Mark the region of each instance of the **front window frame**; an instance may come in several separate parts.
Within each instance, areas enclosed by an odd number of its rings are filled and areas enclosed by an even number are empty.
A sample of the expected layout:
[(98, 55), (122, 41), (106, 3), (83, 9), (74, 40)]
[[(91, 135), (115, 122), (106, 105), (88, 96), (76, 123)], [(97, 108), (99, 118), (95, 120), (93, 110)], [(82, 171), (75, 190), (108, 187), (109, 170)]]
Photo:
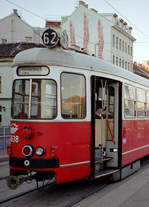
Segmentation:
[[(12, 119), (17, 119), (21, 120), (19, 119), (28, 120), (53, 120), (57, 118), (58, 112), (57, 106), (58, 106), (57, 94), (58, 94), (57, 90), (58, 90), (57, 82), (53, 79), (49, 79), (33, 78), (35, 79), (29, 78), (24, 79), (26, 78), (22, 79), (15, 79), (13, 83), (13, 87), (12, 92), (13, 93), (12, 100), (11, 113)], [(53, 81), (55, 84), (56, 89), (55, 90), (56, 94), (55, 95), (55, 113), (53, 117), (49, 118), (50, 117), (46, 118), (42, 117), (41, 113), (40, 112), (40, 116), (36, 118), (35, 116), (31, 115), (32, 105), (32, 94), (31, 90), (32, 92), (31, 86), (34, 86), (31, 84), (35, 82), (33, 81), (36, 81), (39, 80), (41, 85), (41, 81)], [(28, 101), (29, 108), (29, 112), (27, 116), (27, 117), (20, 118), (16, 116), (15, 116), (14, 112), (15, 108), (14, 109), (14, 104), (15, 98), (14, 100), (15, 88), (15, 82), (19, 80), (23, 80), (26, 81), (28, 80), (30, 84), (29, 103)], [(39, 95), (40, 100), (39, 105), (41, 111), (41, 88), (40, 90), (40, 97)]]

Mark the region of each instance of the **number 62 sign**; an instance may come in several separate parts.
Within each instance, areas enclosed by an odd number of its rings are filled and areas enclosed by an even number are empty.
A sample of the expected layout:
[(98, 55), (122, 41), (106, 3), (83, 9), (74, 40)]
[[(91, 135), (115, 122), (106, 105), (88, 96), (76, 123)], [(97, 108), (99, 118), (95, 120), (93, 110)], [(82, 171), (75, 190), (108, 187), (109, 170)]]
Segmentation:
[(55, 31), (51, 29), (47, 29), (46, 32), (45, 30), (42, 36), (42, 38), (43, 44), (51, 48), (56, 46), (58, 44), (59, 40), (59, 38), (56, 32), (57, 31)]

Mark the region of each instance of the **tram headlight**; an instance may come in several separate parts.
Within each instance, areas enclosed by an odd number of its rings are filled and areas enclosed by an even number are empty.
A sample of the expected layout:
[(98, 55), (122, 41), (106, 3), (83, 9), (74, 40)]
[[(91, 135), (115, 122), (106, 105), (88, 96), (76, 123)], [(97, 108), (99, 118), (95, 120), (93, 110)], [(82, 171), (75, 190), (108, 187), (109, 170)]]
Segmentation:
[(35, 151), (36, 155), (41, 156), (44, 154), (44, 149), (41, 147), (37, 147), (36, 149), (36, 153)]
[(22, 149), (22, 154), (27, 157), (31, 156), (32, 154), (33, 156), (33, 147), (30, 145), (25, 145)]

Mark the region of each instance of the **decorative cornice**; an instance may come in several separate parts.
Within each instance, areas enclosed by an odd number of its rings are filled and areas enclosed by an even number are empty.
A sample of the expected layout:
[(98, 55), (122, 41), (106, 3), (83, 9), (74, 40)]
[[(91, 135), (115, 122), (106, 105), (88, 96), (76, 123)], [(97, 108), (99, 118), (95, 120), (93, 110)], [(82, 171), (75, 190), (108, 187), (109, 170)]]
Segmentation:
[(112, 26), (112, 27), (127, 37), (133, 41), (136, 41), (136, 39), (131, 35), (127, 32), (118, 26), (116, 25)]

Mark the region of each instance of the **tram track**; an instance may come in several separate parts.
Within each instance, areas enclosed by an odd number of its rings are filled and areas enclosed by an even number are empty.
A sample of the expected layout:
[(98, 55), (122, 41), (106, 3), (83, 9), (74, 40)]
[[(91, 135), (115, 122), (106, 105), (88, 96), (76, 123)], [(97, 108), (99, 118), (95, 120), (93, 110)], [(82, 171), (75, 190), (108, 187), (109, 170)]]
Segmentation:
[(93, 195), (103, 189), (108, 186), (107, 182), (106, 184), (102, 184), (99, 188), (94, 190), (95, 191), (90, 192), (85, 195), (82, 196), (78, 199), (77, 199), (69, 204), (68, 204), (63, 207), (74, 207), (82, 201), (87, 198)]
[(51, 187), (56, 184), (52, 183), (48, 183), (50, 184), (42, 185), (41, 185), (38, 187), (33, 188), (29, 190), (27, 190), (23, 192), (12, 195), (7, 197), (8, 198), (2, 199), (0, 200), (0, 204), (4, 204), (10, 201), (14, 201), (13, 200), (24, 196), (33, 192), (42, 190), (43, 189), (50, 186)]
[(13, 200), (21, 197), (28, 194), (33, 192), (37, 190), (37, 188), (33, 188), (35, 189), (31, 189), (31, 190), (20, 193), (10, 196), (5, 199), (1, 199), (0, 202), (0, 204), (3, 204)]
[(0, 162), (0, 181), (3, 180), (7, 179), (9, 173), (9, 169), (8, 165), (9, 167), (9, 162), (7, 161), (3, 161), (5, 162)]
[[(79, 195), (75, 198), (73, 200), (73, 193), (71, 194), (72, 198), (71, 197), (70, 202), (64, 205), (63, 206), (61, 202), (61, 206), (66, 207), (72, 207), (77, 205), (77, 204), (90, 196), (91, 196), (98, 192), (107, 186), (108, 184), (103, 183), (101, 184), (95, 189), (91, 191), (87, 191), (87, 192), (80, 196)], [(5, 204), (9, 202), (11, 202), (16, 199), (18, 199), (22, 197), (22, 198), (27, 195), (28, 195), (37, 191), (39, 191), (43, 189), (42, 193), (43, 191), (44, 193), (44, 190), (43, 186), (41, 186), (38, 188), (33, 188), (29, 190), (27, 190), (23, 192), (15, 194), (16, 195), (8, 196), (7, 198), (3, 199), (0, 200), (0, 204)], [(44, 186), (44, 187), (49, 188), (49, 187), (51, 188), (53, 186), (57, 186), (54, 184), (48, 184)]]
[(0, 177), (0, 182), (1, 180), (5, 180), (9, 177), (7, 176), (3, 176), (5, 177)]

